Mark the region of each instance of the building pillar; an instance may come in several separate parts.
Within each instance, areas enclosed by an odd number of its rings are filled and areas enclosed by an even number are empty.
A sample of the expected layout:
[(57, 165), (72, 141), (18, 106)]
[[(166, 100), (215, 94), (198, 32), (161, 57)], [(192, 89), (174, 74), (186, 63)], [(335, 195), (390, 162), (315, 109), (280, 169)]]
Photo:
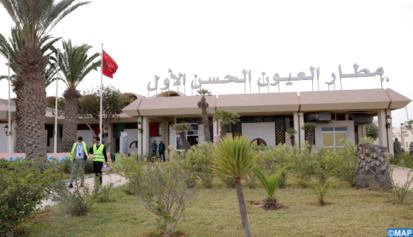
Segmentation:
[(212, 139), (217, 135), (221, 134), (220, 133), (219, 128), (218, 121), (214, 121), (213, 124), (213, 132)]
[(297, 132), (294, 136), (295, 136), (295, 144), (300, 145), (299, 143), (300, 135), (299, 136), (300, 131), (299, 120), (298, 112), (294, 112), (293, 115), (294, 130)]
[(392, 128), (393, 127), (386, 128), (386, 119), (387, 115), (391, 115), (391, 111), (386, 109), (385, 111), (384, 109), (378, 111), (378, 129), (379, 135), (378, 139), (379, 141), (379, 145), (384, 146), (388, 148), (388, 152), (394, 155), (393, 143)]
[(298, 133), (299, 140), (298, 144), (300, 147), (305, 145), (305, 130), (301, 129), (301, 128), (304, 124), (304, 113), (302, 112), (298, 112), (298, 129), (296, 130)]
[(150, 154), (150, 136), (149, 118), (147, 117), (141, 117), (142, 119), (142, 126), (143, 132), (140, 137), (141, 141), (141, 156), (143, 156), (147, 154)]
[(162, 140), (166, 147), (166, 148), (170, 145), (169, 142), (169, 133), (168, 129), (169, 129), (168, 121), (166, 120), (162, 121), (161, 122), (162, 136)]
[(358, 143), (360, 143), (361, 139), (365, 137), (367, 137), (366, 130), (366, 125), (358, 125), (358, 130), (357, 128), (358, 134)]

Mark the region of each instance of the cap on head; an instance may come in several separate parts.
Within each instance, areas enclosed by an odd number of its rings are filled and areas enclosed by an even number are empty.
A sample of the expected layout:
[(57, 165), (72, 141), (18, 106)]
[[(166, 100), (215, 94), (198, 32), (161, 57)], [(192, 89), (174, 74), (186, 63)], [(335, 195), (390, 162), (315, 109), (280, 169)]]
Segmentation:
[(78, 139), (78, 141), (83, 141), (83, 137), (81, 136), (79, 136)]

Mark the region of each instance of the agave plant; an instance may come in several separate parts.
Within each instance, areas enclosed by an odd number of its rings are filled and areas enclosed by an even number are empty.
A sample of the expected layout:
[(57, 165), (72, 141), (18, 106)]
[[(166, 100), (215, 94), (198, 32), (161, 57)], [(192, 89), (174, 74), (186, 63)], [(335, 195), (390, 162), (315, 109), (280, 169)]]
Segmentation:
[(211, 161), (210, 169), (218, 175), (229, 177), (234, 179), (241, 217), (242, 224), (244, 228), (245, 235), (249, 237), (251, 234), (247, 217), (247, 212), (242, 187), (241, 182), (241, 178), (246, 176), (249, 173), (253, 171), (257, 168), (257, 161), (261, 154), (253, 151), (252, 144), (248, 141), (248, 137), (225, 137), (227, 138), (222, 138), (213, 153), (213, 158)]
[(319, 184), (315, 185), (313, 185), (307, 181), (300, 179), (298, 181), (314, 191), (318, 198), (319, 203), (322, 207), (323, 206), (326, 204), (324, 200), (326, 194), (330, 187), (329, 186), (330, 181), (335, 177), (331, 177), (325, 182), (323, 186)]
[(254, 171), (255, 174), (258, 179), (264, 187), (267, 193), (267, 197), (263, 200), (262, 207), (266, 210), (275, 210), (279, 208), (279, 202), (278, 204), (277, 199), (275, 196), (275, 191), (279, 188), (279, 184), (282, 177), (287, 168), (291, 166), (291, 164), (288, 165), (281, 169), (275, 174), (269, 176), (265, 175), (262, 171), (258, 169)]

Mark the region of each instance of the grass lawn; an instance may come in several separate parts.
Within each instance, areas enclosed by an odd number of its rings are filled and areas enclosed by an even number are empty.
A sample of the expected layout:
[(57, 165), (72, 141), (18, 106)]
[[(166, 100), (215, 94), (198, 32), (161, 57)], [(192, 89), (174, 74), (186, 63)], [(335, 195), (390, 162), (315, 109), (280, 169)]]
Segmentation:
[[(387, 236), (386, 228), (413, 228), (413, 197), (407, 197), (406, 203), (401, 205), (391, 205), (381, 192), (358, 190), (351, 188), (343, 182), (334, 179), (332, 187), (325, 199), (329, 204), (323, 207), (319, 206), (315, 195), (310, 189), (302, 189), (292, 182), (287, 188), (278, 190), (276, 195), (284, 208), (276, 211), (266, 211), (259, 209), (248, 203), (247, 205), (248, 217), (252, 235), (257, 237), (272, 236)], [(64, 214), (59, 207), (49, 208), (40, 212), (28, 232), (30, 236), (147, 236), (152, 233), (161, 233), (157, 228), (157, 218), (143, 206), (138, 198), (127, 194), (120, 188), (113, 189), (115, 201), (108, 203), (96, 203), (89, 216), (81, 217), (74, 217)], [(195, 192), (186, 210), (186, 220), (177, 228), (188, 236), (244, 236), (235, 189), (223, 188), (217, 179), (212, 190), (199, 187), (194, 189)], [(264, 198), (266, 192), (262, 189), (248, 189), (244, 185), (244, 192), (246, 201), (258, 201)]]

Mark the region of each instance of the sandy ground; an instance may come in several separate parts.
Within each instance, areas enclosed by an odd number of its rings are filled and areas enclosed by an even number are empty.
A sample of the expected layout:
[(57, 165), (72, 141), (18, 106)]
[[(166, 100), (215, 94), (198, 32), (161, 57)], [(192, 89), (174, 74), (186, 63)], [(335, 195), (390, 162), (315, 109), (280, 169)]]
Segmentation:
[[(104, 174), (103, 177), (103, 185), (107, 185), (111, 183), (114, 183), (114, 187), (122, 186), (123, 185), (127, 183), (127, 182), (125, 178), (117, 174)], [(396, 185), (400, 186), (406, 183), (407, 177), (409, 171), (400, 168), (395, 168), (393, 171), (393, 181), (394, 179)], [(52, 206), (57, 204), (50, 200), (44, 200), (40, 206), (42, 209), (48, 206)], [(89, 184), (91, 186), (88, 186), (94, 188), (94, 182), (93, 178), (90, 177), (85, 179), (85, 183)], [(410, 187), (411, 190), (413, 190), (413, 183)], [(410, 171), (411, 172), (411, 176), (413, 176), (413, 171)], [(76, 181), (80, 183), (80, 180)]]

